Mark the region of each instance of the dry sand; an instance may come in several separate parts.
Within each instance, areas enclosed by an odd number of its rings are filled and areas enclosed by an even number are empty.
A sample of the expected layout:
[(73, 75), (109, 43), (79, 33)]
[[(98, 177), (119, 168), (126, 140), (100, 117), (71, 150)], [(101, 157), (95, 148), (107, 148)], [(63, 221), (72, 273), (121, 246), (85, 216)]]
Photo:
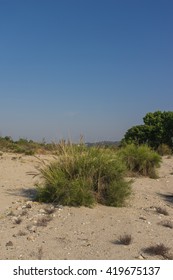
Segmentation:
[[(0, 260), (13, 259), (44, 259), (48, 260), (55, 259), (75, 259), (73, 260), (101, 259), (105, 260), (118, 259), (122, 260), (129, 259), (163, 259), (163, 257), (158, 255), (151, 256), (142, 250), (148, 246), (162, 243), (166, 246), (170, 248), (169, 255), (173, 255), (173, 228), (163, 226), (162, 223), (166, 221), (170, 226), (173, 225), (173, 158), (163, 157), (163, 161), (159, 170), (159, 179), (142, 178), (134, 178), (133, 189), (133, 194), (129, 201), (127, 206), (122, 208), (115, 208), (98, 205), (92, 209), (83, 207), (78, 208), (57, 206), (52, 213), (47, 214), (45, 204), (39, 204), (32, 201), (34, 194), (34, 185), (40, 179), (27, 174), (36, 171), (36, 167), (40, 164), (39, 160), (33, 156), (23, 156), (4, 153), (0, 158), (0, 194), (1, 198), (0, 203)], [(125, 234), (131, 235), (132, 241), (130, 245), (123, 245), (118, 242), (120, 236)], [(168, 215), (159, 214), (156, 210), (159, 206), (167, 211)], [(38, 156), (42, 159), (50, 160), (51, 156)]]

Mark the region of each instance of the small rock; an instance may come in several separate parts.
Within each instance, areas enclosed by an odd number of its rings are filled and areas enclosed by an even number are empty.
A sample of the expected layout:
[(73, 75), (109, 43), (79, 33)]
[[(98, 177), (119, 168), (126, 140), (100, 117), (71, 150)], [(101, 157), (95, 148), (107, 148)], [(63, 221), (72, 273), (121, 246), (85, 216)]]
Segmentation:
[(26, 208), (32, 208), (32, 201), (27, 201), (26, 204)]
[(31, 208), (32, 208), (31, 203), (30, 205), (29, 203), (24, 205), (23, 204), (22, 209)]
[(28, 203), (27, 205), (26, 203), (26, 208), (30, 209), (31, 207), (32, 209), (32, 204)]
[(62, 210), (63, 208), (63, 206), (61, 205), (55, 205), (55, 208), (59, 208), (57, 209)]
[(8, 211), (6, 215), (9, 216), (14, 216), (15, 215), (13, 211), (11, 209), (9, 212)]
[(27, 204), (32, 204), (33, 202), (34, 201), (30, 200), (25, 203)]
[(140, 255), (136, 258), (138, 259), (143, 260), (146, 258), (144, 256)]
[(18, 158), (16, 157), (12, 157), (11, 160), (16, 160)]
[(22, 219), (19, 217), (13, 217), (12, 221), (14, 222), (12, 223), (19, 224), (22, 222)]
[(20, 214), (20, 216), (24, 216), (27, 215), (27, 210), (25, 209), (23, 209)]
[(35, 241), (35, 238), (32, 236), (28, 236), (27, 239), (29, 241)]
[(31, 232), (36, 232), (37, 227), (35, 226), (28, 226), (27, 229)]
[(139, 219), (143, 220), (147, 220), (146, 219), (144, 216), (140, 216)]
[(42, 214), (46, 214), (46, 211), (44, 209), (40, 209), (39, 212)]

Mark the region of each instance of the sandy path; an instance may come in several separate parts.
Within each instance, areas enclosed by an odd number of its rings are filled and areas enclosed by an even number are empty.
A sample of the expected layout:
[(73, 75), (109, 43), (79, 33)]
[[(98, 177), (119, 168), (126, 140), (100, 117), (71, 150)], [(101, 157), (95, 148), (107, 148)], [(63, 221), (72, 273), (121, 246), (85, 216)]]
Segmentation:
[[(159, 170), (159, 179), (155, 180), (147, 178), (135, 178), (133, 185), (133, 195), (129, 201), (128, 206), (121, 208), (115, 208), (98, 205), (92, 209), (83, 207), (78, 208), (62, 207), (55, 208), (55, 212), (48, 215), (45, 212), (46, 205), (32, 202), (32, 198), (34, 185), (38, 179), (28, 175), (27, 172), (34, 172), (39, 164), (38, 159), (32, 156), (22, 156), (11, 154), (3, 154), (0, 160), (0, 186), (1, 192), (0, 215), (0, 259), (163, 259), (163, 256), (151, 256), (143, 252), (143, 248), (159, 243), (163, 243), (170, 248), (169, 254), (173, 254), (173, 228), (165, 227), (160, 222), (167, 221), (173, 224), (173, 157), (169, 158), (164, 157), (163, 162)], [(119, 235), (129, 234), (133, 237), (130, 245), (122, 245), (117, 242)], [(168, 212), (168, 216), (157, 213), (156, 207), (164, 208)], [(48, 217), (52, 220), (46, 221)], [(41, 159), (47, 158), (42, 156)]]

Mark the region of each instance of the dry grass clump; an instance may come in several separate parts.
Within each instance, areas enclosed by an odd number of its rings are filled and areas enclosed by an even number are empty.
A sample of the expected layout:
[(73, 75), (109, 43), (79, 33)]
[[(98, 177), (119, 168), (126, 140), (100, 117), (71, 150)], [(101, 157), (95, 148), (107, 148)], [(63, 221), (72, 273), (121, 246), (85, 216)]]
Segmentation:
[(164, 144), (160, 144), (158, 148), (157, 147), (157, 151), (161, 156), (168, 155), (168, 156), (172, 155), (172, 150), (168, 145)]
[(7, 216), (15, 216), (15, 214), (13, 210), (10, 210), (7, 214)]
[(50, 217), (46, 216), (45, 216), (38, 218), (38, 220), (36, 222), (36, 226), (41, 226), (46, 227), (48, 223), (48, 222), (52, 220), (52, 217), (48, 216)]
[(45, 213), (49, 215), (53, 214), (56, 210), (54, 207), (45, 207), (44, 209)]
[(28, 213), (26, 209), (22, 210), (23, 211), (19, 214), (22, 216), (28, 215), (26, 214)]
[(161, 160), (161, 156), (146, 145), (142, 145), (128, 144), (120, 149), (118, 153), (119, 155), (126, 164), (129, 171), (129, 174), (134, 176), (137, 175), (147, 176), (154, 179), (158, 177), (156, 170), (160, 166)]
[(132, 241), (132, 236), (129, 234), (123, 234), (125, 235), (121, 235), (118, 240), (118, 243), (124, 245), (130, 245)]
[(162, 242), (161, 244), (153, 245), (148, 247), (143, 250), (145, 254), (146, 253), (150, 255), (158, 255), (163, 257), (166, 258), (164, 259), (169, 258), (168, 251), (169, 253), (170, 248), (165, 246)]
[(167, 216), (169, 215), (168, 211), (164, 208), (160, 207), (156, 207), (156, 211), (159, 215), (160, 214)]
[(27, 234), (25, 231), (19, 230), (20, 231), (16, 234), (19, 236), (26, 236)]
[(159, 224), (161, 225), (168, 228), (173, 229), (173, 223), (170, 221), (163, 221)]

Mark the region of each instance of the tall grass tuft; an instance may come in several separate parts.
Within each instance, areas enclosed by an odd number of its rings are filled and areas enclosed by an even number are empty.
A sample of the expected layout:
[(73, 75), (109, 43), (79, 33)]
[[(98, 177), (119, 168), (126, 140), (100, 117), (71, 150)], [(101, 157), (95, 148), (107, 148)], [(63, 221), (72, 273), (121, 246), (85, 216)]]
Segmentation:
[(158, 151), (159, 155), (163, 156), (166, 155), (172, 155), (172, 150), (168, 145), (164, 144), (160, 144), (157, 149), (157, 153)]
[(124, 147), (120, 149), (118, 153), (119, 155), (126, 164), (127, 167), (131, 174), (135, 175), (136, 174), (142, 175), (144, 176), (148, 176), (151, 178), (157, 178), (157, 174), (156, 169), (160, 166), (161, 158), (159, 154), (154, 151), (149, 147), (146, 145), (142, 145), (138, 146), (134, 144), (129, 144)]
[(124, 176), (127, 168), (117, 156), (116, 153), (108, 149), (97, 147), (87, 147), (83, 144), (77, 145), (70, 143), (67, 144), (63, 143), (59, 146), (59, 153), (57, 160), (43, 167), (39, 170), (45, 182), (37, 187), (37, 200), (41, 202), (56, 202), (63, 205), (76, 206), (80, 206), (82, 205), (90, 207), (96, 203), (112, 206), (122, 206), (127, 198), (131, 193), (130, 182), (124, 179)]

